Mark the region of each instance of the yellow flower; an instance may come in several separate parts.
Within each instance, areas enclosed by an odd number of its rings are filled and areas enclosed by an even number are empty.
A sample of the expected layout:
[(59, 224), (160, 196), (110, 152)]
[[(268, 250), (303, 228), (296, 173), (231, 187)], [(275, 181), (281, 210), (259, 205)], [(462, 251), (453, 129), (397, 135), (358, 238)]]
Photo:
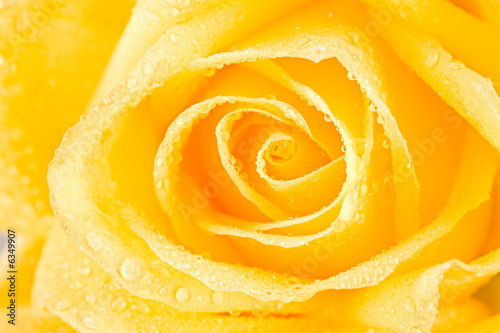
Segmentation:
[(2, 253), (1, 303), (5, 313), (0, 326), (2, 332), (496, 332), (500, 329), (500, 180), (497, 174), (500, 141), (500, 2), (487, 0), (367, 0), (359, 1), (264, 0), (127, 0), (20, 0), (0, 2), (0, 216), (7, 245)]

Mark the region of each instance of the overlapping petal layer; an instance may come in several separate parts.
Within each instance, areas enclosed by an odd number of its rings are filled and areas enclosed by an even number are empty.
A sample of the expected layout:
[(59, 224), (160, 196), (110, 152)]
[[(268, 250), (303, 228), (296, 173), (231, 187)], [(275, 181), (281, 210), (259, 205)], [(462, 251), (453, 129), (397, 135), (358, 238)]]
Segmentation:
[[(81, 121), (67, 132), (48, 172), (51, 205), (69, 239), (55, 227), (47, 239), (33, 239), (28, 247), (40, 254), (38, 242), (46, 242), (37, 270), (32, 300), (37, 320), (55, 315), (79, 331), (242, 331), (362, 331), (369, 329), (415, 332), (477, 330), (495, 327), (498, 308), (498, 277), (493, 278), (500, 270), (498, 203), (499, 100), (497, 87), (488, 80), (499, 72), (494, 59), (498, 52), (499, 29), (444, 1), (365, 1), (371, 8), (357, 2), (325, 1), (235, 1), (195, 1), (188, 6), (140, 0), (92, 99), (97, 103)], [(375, 21), (381, 29), (376, 35), (369, 30)], [(453, 36), (455, 31), (462, 31), (462, 41)]]
[[(113, 17), (106, 17), (100, 10), (110, 10), (115, 4), (111, 1), (54, 1), (3, 1), (0, 5), (0, 209), (2, 272), (12, 271), (7, 260), (8, 255), (3, 236), (9, 230), (15, 231), (15, 270), (19, 272), (16, 281), (15, 299), (18, 309), (15, 330), (22, 332), (56, 332), (59, 328), (71, 330), (70, 326), (51, 314), (36, 316), (30, 306), (31, 291), (34, 281), (34, 273), (45, 242), (46, 231), (50, 226), (59, 225), (52, 215), (49, 201), (46, 177), (47, 167), (65, 131), (78, 120), (98, 81), (131, 11), (133, 1), (124, 1)], [(2, 308), (6, 308), (11, 298), (10, 284), (5, 275), (0, 284)], [(13, 326), (2, 319), (0, 331), (11, 333)]]

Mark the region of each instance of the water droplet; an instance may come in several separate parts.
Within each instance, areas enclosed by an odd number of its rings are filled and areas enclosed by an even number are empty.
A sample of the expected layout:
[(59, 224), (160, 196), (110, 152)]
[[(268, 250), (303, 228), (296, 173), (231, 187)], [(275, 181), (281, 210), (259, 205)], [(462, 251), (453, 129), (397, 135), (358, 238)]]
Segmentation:
[(103, 249), (104, 245), (103, 237), (93, 232), (88, 232), (85, 238), (88, 245), (96, 252), (97, 252)]
[(188, 301), (190, 297), (190, 293), (188, 289), (184, 287), (180, 287), (175, 293), (175, 298), (180, 302), (186, 302)]
[(356, 32), (352, 31), (348, 33), (348, 34), (350, 38), (354, 43), (358, 43), (360, 38), (359, 34)]
[(99, 329), (96, 325), (94, 321), (94, 319), (92, 315), (88, 314), (82, 318), (83, 325), (87, 328), (94, 330), (98, 330)]
[(235, 317), (237, 317), (241, 315), (241, 311), (235, 310), (230, 310), (229, 312), (230, 316)]
[(117, 291), (122, 289), (122, 288), (118, 281), (114, 280), (112, 280), (108, 285), (108, 289), (111, 291)]
[(223, 292), (215, 291), (212, 295), (212, 302), (217, 305), (219, 305), (223, 303), (225, 298)]
[(55, 305), (55, 309), (59, 311), (62, 311), (66, 310), (70, 308), (72, 304), (71, 303), (68, 299), (62, 299), (58, 301), (57, 302)]
[(348, 72), (347, 77), (348, 75), (348, 79), (354, 81), (352, 80), (356, 80), (356, 79), (355, 75), (351, 72)]
[(240, 179), (245, 182), (248, 180), (248, 174), (245, 172), (241, 172), (240, 175)]
[(389, 149), (390, 147), (390, 140), (386, 138), (383, 142), (383, 146), (385, 149)]
[(439, 61), (440, 57), (440, 53), (432, 53), (426, 60), (426, 65), (430, 67), (433, 67), (437, 65)]
[(168, 9), (168, 14), (173, 15), (171, 16), (176, 16), (178, 15), (180, 11), (176, 8), (174, 7), (172, 7)]
[(127, 79), (127, 87), (130, 89), (136, 86), (138, 82), (138, 81), (135, 77), (131, 77)]
[(90, 274), (90, 269), (89, 267), (85, 267), (81, 269), (80, 273), (84, 276), (89, 276)]
[(171, 33), (170, 40), (171, 42), (175, 44), (179, 42), (180, 40), (180, 39), (179, 35), (178, 35), (174, 33), (172, 35)]
[(139, 279), (143, 275), (145, 270), (145, 266), (143, 262), (140, 258), (136, 257), (127, 257), (124, 261), (120, 267), (119, 271), (123, 278), (128, 281), (135, 281)]
[(326, 47), (323, 45), (318, 45), (320, 46), (316, 46), (314, 49), (314, 52), (319, 54), (322, 53), (326, 52)]
[(362, 53), (353, 53), (351, 56), (353, 61), (357, 63), (360, 63), (362, 60), (364, 56)]
[(127, 304), (125, 299), (122, 297), (115, 299), (112, 303), (112, 309), (116, 311), (120, 311), (124, 309), (125, 309)]
[(378, 111), (378, 107), (375, 103), (371, 102), (369, 106), (369, 108), (372, 112), (376, 112)]
[(69, 288), (72, 289), (80, 289), (82, 287), (82, 283), (79, 281), (77, 280), (69, 284)]
[(88, 303), (92, 305), (93, 304), (96, 302), (96, 297), (94, 293), (90, 293), (86, 295), (85, 294), (85, 298)]
[(415, 302), (412, 297), (406, 295), (404, 305), (406, 310), (411, 314), (413, 314), (416, 310), (416, 306)]
[(187, 127), (189, 127), (185, 125), (189, 125), (189, 117), (185, 116), (180, 116), (176, 119), (175, 123), (177, 127), (178, 126), (182, 128)]
[(459, 61), (455, 60), (452, 60), (449, 64), (449, 68), (453, 70), (460, 70), (464, 68), (465, 67), (464, 64)]
[(313, 43), (309, 38), (306, 38), (302, 39), (299, 43), (299, 48), (304, 49), (309, 47), (313, 45)]
[(151, 311), (150, 309), (145, 303), (141, 302), (139, 303), (138, 303), (136, 308), (138, 312), (145, 314), (151, 313), (149, 312)]
[(368, 190), (368, 185), (367, 187), (366, 183), (362, 182), (360, 185), (359, 190), (359, 196), (361, 197), (363, 197), (367, 194)]
[(205, 75), (207, 77), (211, 77), (215, 74), (216, 68), (209, 68), (203, 71), (203, 75)]
[(143, 74), (146, 75), (151, 75), (153, 72), (153, 68), (154, 68), (152, 64), (148, 62), (147, 62), (143, 65), (142, 70), (143, 68)]

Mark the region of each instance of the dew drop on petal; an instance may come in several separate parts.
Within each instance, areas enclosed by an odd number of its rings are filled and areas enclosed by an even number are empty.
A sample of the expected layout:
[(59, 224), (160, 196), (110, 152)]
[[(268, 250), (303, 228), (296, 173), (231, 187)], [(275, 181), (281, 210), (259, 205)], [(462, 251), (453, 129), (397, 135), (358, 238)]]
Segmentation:
[(406, 298), (405, 296), (404, 306), (407, 311), (411, 314), (415, 313), (416, 309), (416, 305), (415, 302), (412, 297), (408, 296)]
[(93, 330), (97, 330), (99, 329), (96, 325), (94, 321), (94, 319), (92, 315), (88, 314), (82, 318), (83, 325), (87, 328)]
[(186, 302), (188, 301), (190, 297), (190, 293), (188, 289), (184, 287), (182, 287), (178, 289), (177, 290), (175, 293), (175, 298), (180, 302)]
[(148, 62), (144, 63), (142, 70), (143, 68), (143, 74), (146, 75), (151, 75), (153, 72), (154, 68), (152, 64)]
[(136, 257), (129, 257), (124, 260), (122, 264), (119, 268), (119, 271), (123, 278), (128, 281), (136, 281), (144, 274), (145, 266), (143, 262), (140, 258)]
[(209, 68), (203, 71), (203, 75), (207, 76), (205, 77), (210, 77), (214, 76), (216, 70), (213, 66), (212, 68)]
[(97, 252), (103, 249), (104, 245), (103, 244), (103, 240), (101, 236), (93, 232), (88, 232), (85, 238), (88, 245), (96, 252)]
[(439, 61), (440, 57), (440, 54), (438, 53), (432, 53), (426, 60), (426, 65), (430, 67), (432, 67), (436, 66)]
[(179, 35), (178, 35), (174, 33), (171, 35), (170, 36), (170, 41), (175, 44), (179, 42), (180, 40), (180, 39)]
[(216, 291), (212, 294), (212, 302), (217, 305), (222, 304), (224, 300), (224, 294), (222, 292)]
[(127, 79), (127, 86), (129, 89), (133, 88), (137, 85), (138, 81), (135, 77), (131, 77)]
[(464, 64), (459, 61), (456, 60), (452, 60), (449, 64), (449, 68), (452, 70), (460, 70), (464, 68)]
[(68, 309), (72, 306), (71, 302), (67, 299), (62, 299), (58, 301), (57, 302), (55, 305), (55, 309), (59, 311), (63, 311)]
[(390, 141), (389, 139), (385, 139), (383, 142), (383, 145), (384, 149), (389, 149), (390, 147)]
[(85, 294), (85, 298), (88, 303), (92, 305), (93, 304), (96, 302), (96, 297), (94, 293), (90, 293), (86, 295)]
[(316, 46), (314, 49), (314, 52), (320, 54), (326, 52), (326, 47), (323, 45), (318, 45), (320, 46)]
[(121, 298), (115, 299), (112, 303), (112, 309), (116, 311), (120, 311), (124, 309), (125, 309), (127, 304), (125, 299), (123, 297), (119, 297)]
[(85, 267), (81, 269), (80, 273), (84, 276), (89, 276), (90, 274), (90, 269), (89, 267)]
[(177, 16), (178, 15), (180, 11), (176, 8), (174, 7), (172, 7), (168, 9), (168, 14), (173, 16)]

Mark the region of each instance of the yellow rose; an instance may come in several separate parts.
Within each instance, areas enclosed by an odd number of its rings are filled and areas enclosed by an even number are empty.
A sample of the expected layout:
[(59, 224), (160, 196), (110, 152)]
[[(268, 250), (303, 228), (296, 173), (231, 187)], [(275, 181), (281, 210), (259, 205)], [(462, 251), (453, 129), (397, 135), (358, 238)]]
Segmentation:
[(2, 332), (496, 332), (500, 331), (500, 178), (497, 174), (500, 133), (500, 2), (488, 0), (367, 0), (359, 1), (265, 0), (143, 0), (133, 1), (91, 0), (21, 0), (0, 2), (0, 220), (6, 237), (2, 260)]

